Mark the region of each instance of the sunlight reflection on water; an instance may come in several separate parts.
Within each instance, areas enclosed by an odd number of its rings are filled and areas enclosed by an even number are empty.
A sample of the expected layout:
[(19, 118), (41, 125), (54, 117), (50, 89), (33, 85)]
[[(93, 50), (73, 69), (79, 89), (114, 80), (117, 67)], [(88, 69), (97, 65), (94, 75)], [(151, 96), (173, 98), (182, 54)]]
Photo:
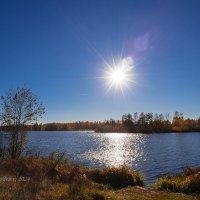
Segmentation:
[(65, 151), (68, 159), (72, 162), (78, 163), (85, 166), (93, 168), (95, 167), (116, 166), (125, 164), (135, 169), (140, 171), (144, 174), (147, 184), (151, 183), (165, 173), (173, 173), (180, 172), (184, 166), (200, 166), (200, 133), (169, 133), (155, 134), (125, 133), (103, 133), (81, 132), (63, 132), (59, 131), (55, 132), (42, 131), (40, 132), (29, 132), (28, 137), (28, 142), (26, 151), (38, 152), (43, 156), (47, 156), (54, 150), (58, 152), (62, 152)]
[(144, 147), (145, 139), (144, 141), (143, 135), (134, 135), (123, 133), (106, 133), (102, 139), (101, 137), (101, 143), (102, 145), (94, 151), (95, 150), (89, 151), (88, 151), (83, 155), (86, 159), (93, 160), (96, 162), (102, 163), (106, 166), (112, 166), (127, 165), (132, 166), (134, 162), (135, 161), (141, 159), (143, 155), (143, 151), (142, 146)]

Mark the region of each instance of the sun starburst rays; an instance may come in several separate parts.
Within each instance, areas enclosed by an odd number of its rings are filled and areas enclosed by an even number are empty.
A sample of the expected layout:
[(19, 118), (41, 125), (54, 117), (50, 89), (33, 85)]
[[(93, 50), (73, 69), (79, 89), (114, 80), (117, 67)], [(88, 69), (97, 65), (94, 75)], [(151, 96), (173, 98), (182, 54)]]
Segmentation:
[(118, 62), (114, 59), (113, 58), (112, 65), (108, 64), (107, 63), (107, 67), (104, 71), (104, 74), (102, 78), (103, 78), (107, 87), (106, 94), (111, 90), (113, 89), (116, 91), (120, 90), (123, 96), (124, 96), (124, 90), (126, 89), (130, 89), (131, 83), (134, 83), (134, 76), (133, 72), (134, 64), (133, 59), (130, 57), (126, 57), (122, 59), (121, 58)]

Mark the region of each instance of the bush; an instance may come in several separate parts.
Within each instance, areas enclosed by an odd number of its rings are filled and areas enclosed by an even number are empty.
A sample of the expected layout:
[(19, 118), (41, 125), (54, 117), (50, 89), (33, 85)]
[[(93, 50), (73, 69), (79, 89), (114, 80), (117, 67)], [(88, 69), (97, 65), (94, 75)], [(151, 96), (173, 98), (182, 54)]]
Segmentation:
[(160, 190), (164, 190), (176, 192), (181, 192), (189, 194), (195, 193), (198, 194), (200, 193), (200, 168), (186, 168), (183, 172), (174, 176), (164, 176), (157, 181), (155, 185), (156, 188)]
[(118, 189), (123, 188), (129, 186), (144, 186), (144, 180), (141, 174), (138, 172), (127, 167), (122, 166), (120, 167), (116, 167), (101, 169), (92, 169), (86, 172), (86, 176), (93, 181), (101, 184), (105, 184), (110, 186), (114, 189)]

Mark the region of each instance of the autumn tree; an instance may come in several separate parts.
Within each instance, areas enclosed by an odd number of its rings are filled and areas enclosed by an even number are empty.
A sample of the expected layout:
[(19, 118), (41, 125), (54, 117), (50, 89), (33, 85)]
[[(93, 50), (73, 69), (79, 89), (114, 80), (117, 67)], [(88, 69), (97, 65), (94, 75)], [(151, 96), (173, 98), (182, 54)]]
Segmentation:
[(184, 120), (184, 118), (183, 113), (180, 113), (176, 111), (173, 118), (173, 123), (172, 121), (173, 128), (172, 130), (176, 132), (181, 132), (185, 131)]
[(122, 124), (127, 128), (128, 132), (132, 132), (133, 130), (133, 119), (131, 114), (124, 114), (122, 117)]
[(8, 154), (11, 158), (15, 158), (19, 157), (22, 153), (25, 147), (27, 134), (26, 133), (26, 126), (35, 123), (45, 113), (45, 110), (41, 103), (39, 102), (38, 98), (34, 95), (30, 89), (24, 87), (16, 90), (9, 90), (6, 95), (1, 97), (2, 103), (2, 111), (0, 114), (0, 120), (3, 126), (4, 126), (8, 127), (8, 131), (10, 135), (8, 145)]

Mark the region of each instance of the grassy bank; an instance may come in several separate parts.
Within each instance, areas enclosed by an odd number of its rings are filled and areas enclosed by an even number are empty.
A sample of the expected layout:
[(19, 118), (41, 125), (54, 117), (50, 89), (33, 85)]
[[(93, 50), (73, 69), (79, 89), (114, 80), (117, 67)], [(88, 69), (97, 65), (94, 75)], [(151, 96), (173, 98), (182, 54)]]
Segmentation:
[[(160, 191), (156, 189), (144, 189), (144, 179), (140, 173), (132, 169), (125, 167), (98, 169), (89, 169), (81, 167), (77, 165), (73, 165), (62, 159), (62, 155), (57, 157), (53, 154), (48, 158), (44, 159), (32, 157), (24, 157), (17, 159), (8, 159), (1, 161), (0, 168), (0, 200), (76, 200), (119, 200), (123, 199), (130, 200), (137, 200), (142, 199), (146, 200), (157, 199), (165, 200), (170, 199), (185, 200), (200, 199), (197, 195), (195, 196), (179, 193), (175, 193), (167, 191)], [(167, 189), (165, 188), (157, 187), (160, 189)]]
[(163, 190), (175, 192), (180, 192), (188, 194), (200, 194), (200, 168), (185, 168), (182, 173), (177, 174), (173, 176), (164, 176), (161, 178), (155, 183), (155, 187), (159, 190)]

